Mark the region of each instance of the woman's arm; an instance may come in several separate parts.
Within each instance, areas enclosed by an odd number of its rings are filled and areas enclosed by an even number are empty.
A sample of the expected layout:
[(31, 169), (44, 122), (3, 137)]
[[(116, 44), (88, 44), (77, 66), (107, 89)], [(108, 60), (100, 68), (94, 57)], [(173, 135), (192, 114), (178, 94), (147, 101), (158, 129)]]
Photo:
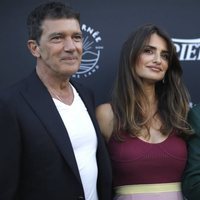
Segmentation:
[(113, 130), (113, 119), (114, 117), (111, 105), (108, 103), (104, 104), (102, 104), (97, 107), (96, 110), (96, 117), (99, 124), (100, 129), (102, 134), (107, 142), (110, 138), (112, 134)]

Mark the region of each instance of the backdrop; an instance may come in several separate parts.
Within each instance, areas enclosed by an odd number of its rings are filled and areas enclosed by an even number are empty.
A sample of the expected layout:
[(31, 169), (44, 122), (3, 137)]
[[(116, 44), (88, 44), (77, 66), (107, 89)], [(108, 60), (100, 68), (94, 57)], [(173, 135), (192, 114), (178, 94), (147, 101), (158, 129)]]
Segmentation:
[[(183, 67), (185, 84), (188, 88), (192, 98), (192, 102), (196, 103), (200, 102), (200, 93), (198, 89), (200, 82), (200, 33), (199, 16), (200, 0), (169, 0), (165, 1), (159, 0), (72, 0), (66, 0), (65, 2), (72, 6), (81, 13), (81, 26), (84, 36), (84, 50), (83, 59), (80, 70), (73, 78), (81, 82), (92, 89), (95, 94), (97, 104), (103, 103), (109, 100), (110, 93), (118, 65), (119, 54), (122, 44), (129, 34), (142, 24), (153, 23), (163, 28), (169, 33), (175, 44)], [(1, 59), (0, 88), (6, 87), (22, 78), (31, 72), (35, 67), (35, 60), (29, 52), (26, 45), (27, 38), (26, 19), (30, 11), (37, 5), (46, 1), (38, 0), (20, 0), (16, 1), (10, 0), (1, 0), (0, 7), (0, 22), (1, 26), (0, 37), (0, 53)]]

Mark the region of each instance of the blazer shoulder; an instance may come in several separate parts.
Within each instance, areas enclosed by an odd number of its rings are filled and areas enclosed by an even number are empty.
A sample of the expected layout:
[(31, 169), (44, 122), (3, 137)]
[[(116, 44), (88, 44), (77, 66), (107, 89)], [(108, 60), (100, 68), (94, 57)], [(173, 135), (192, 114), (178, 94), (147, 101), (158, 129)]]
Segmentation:
[(193, 106), (190, 110), (188, 114), (188, 121), (192, 128), (196, 133), (200, 134), (200, 104), (197, 104)]

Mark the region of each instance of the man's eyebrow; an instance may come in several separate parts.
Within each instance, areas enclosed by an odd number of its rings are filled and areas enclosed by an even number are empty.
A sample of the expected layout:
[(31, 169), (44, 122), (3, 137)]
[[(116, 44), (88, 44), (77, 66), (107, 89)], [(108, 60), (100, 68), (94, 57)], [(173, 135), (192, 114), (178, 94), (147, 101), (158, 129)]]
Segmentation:
[(59, 32), (54, 32), (50, 34), (49, 37), (49, 38), (60, 35), (63, 35), (63, 33)]
[(76, 32), (72, 35), (78, 35), (83, 36), (83, 33), (81, 32)]
[[(54, 32), (50, 34), (49, 37), (50, 38), (56, 36), (64, 36), (65, 34), (66, 33), (58, 32)], [(78, 35), (82, 36), (83, 35), (82, 32), (74, 32), (73, 35)]]

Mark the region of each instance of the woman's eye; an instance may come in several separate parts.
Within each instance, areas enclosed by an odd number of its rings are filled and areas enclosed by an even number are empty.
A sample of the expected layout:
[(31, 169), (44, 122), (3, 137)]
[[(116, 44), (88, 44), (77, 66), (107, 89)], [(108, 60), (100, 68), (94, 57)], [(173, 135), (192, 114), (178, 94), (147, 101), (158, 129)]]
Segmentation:
[(153, 53), (153, 51), (151, 49), (147, 48), (145, 48), (143, 52), (149, 54)]
[(168, 61), (169, 59), (169, 54), (163, 54), (161, 55), (163, 59)]

